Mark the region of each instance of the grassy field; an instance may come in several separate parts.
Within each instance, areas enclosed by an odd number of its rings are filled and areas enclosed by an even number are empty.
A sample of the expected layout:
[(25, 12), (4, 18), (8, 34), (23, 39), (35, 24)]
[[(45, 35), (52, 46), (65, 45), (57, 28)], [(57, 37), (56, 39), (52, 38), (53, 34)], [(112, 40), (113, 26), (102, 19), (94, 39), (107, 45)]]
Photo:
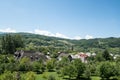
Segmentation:
[[(44, 72), (43, 74), (37, 75), (36, 80), (47, 80), (47, 78), (51, 75), (55, 76), (56, 80), (67, 80), (65, 79), (64, 79), (61, 77), (55, 72)], [(100, 77), (93, 76), (92, 75), (91, 80), (100, 80)]]
[(56, 76), (54, 77), (58, 80), (65, 80), (61, 78), (63, 77), (59, 77), (57, 73), (55, 72), (44, 72), (43, 74), (37, 75), (36, 80), (47, 80), (47, 78), (51, 75)]
[(93, 76), (92, 75), (91, 80), (100, 80), (102, 78), (99, 77)]

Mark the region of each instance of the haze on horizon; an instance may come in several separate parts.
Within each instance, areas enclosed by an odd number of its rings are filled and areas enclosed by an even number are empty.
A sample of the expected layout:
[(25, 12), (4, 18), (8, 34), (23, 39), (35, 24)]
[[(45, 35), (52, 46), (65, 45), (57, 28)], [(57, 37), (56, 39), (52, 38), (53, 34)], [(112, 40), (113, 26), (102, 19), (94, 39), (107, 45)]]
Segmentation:
[(101, 38), (108, 37), (120, 37), (120, 0), (73, 0), (27, 0), (0, 0), (0, 32), (26, 32), (44, 35), (48, 36), (52, 36), (64, 38), (75, 39), (80, 39), (84, 38), (87, 39), (96, 38), (103, 37)]

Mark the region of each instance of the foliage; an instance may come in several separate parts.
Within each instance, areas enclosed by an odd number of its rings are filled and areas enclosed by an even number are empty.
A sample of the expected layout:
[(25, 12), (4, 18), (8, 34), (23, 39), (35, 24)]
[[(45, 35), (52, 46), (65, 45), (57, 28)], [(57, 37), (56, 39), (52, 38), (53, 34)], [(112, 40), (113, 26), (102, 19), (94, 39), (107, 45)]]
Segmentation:
[(82, 60), (78, 59), (75, 59), (73, 62), (74, 67), (75, 66), (77, 78), (78, 80), (83, 73), (84, 73), (85, 69), (85, 64), (80, 61)]
[(2, 53), (8, 53), (12, 54), (17, 50), (15, 49), (22, 47), (20, 48), (24, 47), (24, 42), (23, 44), (22, 37), (19, 35), (13, 35), (15, 36), (8, 34), (6, 34), (6, 35), (2, 37), (1, 43), (2, 49)]
[(48, 78), (48, 80), (56, 80), (55, 76), (53, 75), (49, 75)]
[(23, 79), (26, 80), (35, 80), (36, 78), (36, 74), (35, 73), (30, 71), (31, 72), (27, 72), (24, 77)]
[(21, 59), (18, 65), (19, 66), (17, 66), (19, 71), (29, 71), (33, 68), (32, 67), (30, 63), (30, 59), (25, 57)]
[(78, 59), (75, 59), (74, 61), (65, 66), (64, 65), (62, 69), (61, 67), (61, 73), (63, 77), (67, 75), (68, 77), (69, 75), (69, 78), (77, 76), (76, 78), (79, 79), (82, 74), (84, 73), (85, 69), (85, 64), (80, 61), (82, 60)]
[(104, 61), (105, 61), (104, 57), (103, 56), (104, 52), (103, 54), (101, 53), (97, 53), (96, 57), (95, 55), (95, 60), (99, 62)]
[[(4, 55), (0, 55), (0, 74), (2, 74), (5, 70), (13, 72), (16, 68), (16, 64), (14, 58), (12, 56)], [(13, 69), (13, 67), (14, 67), (14, 68)]]
[(9, 71), (5, 71), (1, 76), (0, 74), (0, 80), (16, 80), (14, 74)]
[(115, 61), (118, 62), (120, 62), (120, 56), (116, 57)]
[(86, 68), (84, 74), (85, 78), (90, 79), (91, 75), (90, 66), (89, 64), (85, 66), (87, 67)]
[(76, 72), (75, 66), (71, 64), (67, 66), (64, 66), (61, 70), (61, 71), (63, 78), (65, 75), (69, 76), (70, 80), (72, 76), (73, 77), (74, 77)]
[(111, 60), (111, 57), (109, 52), (107, 51), (109, 50), (105, 50), (103, 54), (102, 55), (105, 60)]
[(58, 61), (56, 65), (56, 69), (59, 69), (65, 67), (63, 66), (68, 66), (70, 64), (70, 60), (66, 57), (64, 57), (59, 61)]
[(55, 60), (53, 59), (49, 60), (48, 59), (46, 66), (48, 70), (49, 71), (53, 71), (53, 70), (55, 66)]
[(118, 71), (115, 66), (115, 65), (109, 62), (105, 62), (101, 65), (100, 70), (100, 75), (102, 78), (106, 78), (109, 79), (110, 77), (118, 75)]
[(43, 73), (42, 77), (45, 79), (49, 78), (48, 77), (48, 75), (45, 71), (45, 73)]
[(44, 64), (41, 62), (35, 61), (37, 62), (33, 62), (32, 65), (33, 69), (31, 69), (35, 72), (37, 72), (37, 74), (43, 73), (44, 71)]
[(115, 68), (117, 70), (118, 74), (115, 76), (120, 76), (120, 62), (117, 62)]

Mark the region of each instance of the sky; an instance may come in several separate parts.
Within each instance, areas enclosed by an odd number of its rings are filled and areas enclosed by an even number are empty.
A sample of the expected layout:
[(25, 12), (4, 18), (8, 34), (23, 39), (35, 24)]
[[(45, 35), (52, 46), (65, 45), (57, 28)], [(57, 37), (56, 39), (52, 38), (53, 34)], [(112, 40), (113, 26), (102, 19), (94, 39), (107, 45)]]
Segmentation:
[(52, 36), (64, 38), (75, 39), (86, 39), (97, 38), (116, 37), (120, 37), (120, 0), (0, 0), (0, 32), (26, 32), (44, 35), (48, 36)]

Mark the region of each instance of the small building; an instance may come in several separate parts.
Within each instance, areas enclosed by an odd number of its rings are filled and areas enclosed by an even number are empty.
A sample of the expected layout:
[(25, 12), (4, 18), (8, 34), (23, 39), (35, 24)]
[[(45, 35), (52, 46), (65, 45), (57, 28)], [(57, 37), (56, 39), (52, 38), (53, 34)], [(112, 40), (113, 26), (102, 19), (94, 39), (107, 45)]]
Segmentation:
[(72, 56), (70, 54), (61, 52), (61, 54), (60, 52), (57, 58), (59, 61), (62, 60), (63, 57), (67, 57), (71, 62), (72, 60)]
[(74, 59), (81, 59), (82, 62), (87, 63), (87, 59), (88, 55), (82, 52), (79, 53), (73, 56)]
[(46, 55), (43, 54), (43, 53), (32, 51), (27, 51), (19, 50), (21, 51), (16, 51), (14, 54), (16, 59), (20, 59), (24, 57), (30, 58), (31, 61), (35, 61), (39, 60), (46, 61), (47, 59)]
[(96, 53), (93, 53), (90, 55), (95, 56), (96, 56)]
[(85, 54), (89, 57), (92, 55), (90, 54), (92, 53), (88, 52)]

